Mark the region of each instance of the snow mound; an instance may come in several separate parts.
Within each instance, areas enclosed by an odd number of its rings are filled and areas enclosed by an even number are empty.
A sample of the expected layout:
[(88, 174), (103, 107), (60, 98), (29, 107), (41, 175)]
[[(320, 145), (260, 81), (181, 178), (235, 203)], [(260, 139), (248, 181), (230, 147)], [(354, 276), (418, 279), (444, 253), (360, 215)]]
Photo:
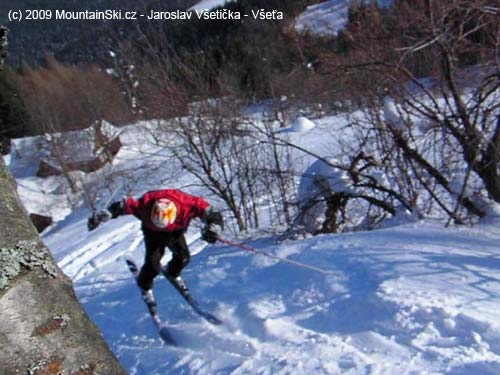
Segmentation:
[(308, 132), (316, 127), (316, 125), (314, 122), (303, 116), (299, 116), (293, 121), (291, 123), (289, 127), (278, 130), (277, 133), (304, 133)]
[(351, 182), (346, 172), (333, 166), (339, 162), (333, 158), (327, 158), (323, 160), (317, 160), (309, 166), (302, 175), (299, 187), (299, 202), (305, 202), (316, 196), (321, 195), (344, 192), (349, 189)]
[(305, 117), (301, 116), (300, 116), (292, 122), (291, 126), (291, 130), (294, 132), (303, 133), (301, 132), (306, 132), (314, 128), (315, 126), (314, 122), (313, 122)]
[(332, 166), (338, 162), (332, 158), (328, 158), (324, 160), (318, 160), (311, 164), (302, 175), (298, 190), (298, 195), (299, 205), (302, 211), (298, 225), (303, 225), (308, 233), (314, 233), (320, 229), (325, 220), (325, 213), (327, 209), (326, 199), (334, 194), (349, 191), (351, 184), (350, 178), (346, 172)]

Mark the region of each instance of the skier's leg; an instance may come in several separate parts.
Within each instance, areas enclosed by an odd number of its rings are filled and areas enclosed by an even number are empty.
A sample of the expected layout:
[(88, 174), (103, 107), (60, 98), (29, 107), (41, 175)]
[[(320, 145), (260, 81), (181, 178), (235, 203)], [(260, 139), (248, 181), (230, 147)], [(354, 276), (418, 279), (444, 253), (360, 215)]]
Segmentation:
[(190, 255), (188, 246), (185, 239), (184, 234), (181, 234), (175, 242), (168, 246), (172, 253), (172, 258), (169, 262), (166, 268), (166, 272), (171, 278), (175, 278), (179, 276), (183, 268), (189, 263), (190, 259)]
[(159, 243), (153, 239), (146, 235), (144, 236), (146, 251), (145, 256), (145, 260), (144, 264), (141, 269), (138, 279), (138, 283), (141, 288), (145, 290), (152, 289), (153, 285), (153, 281), (156, 276), (160, 273), (161, 269), (161, 265), (160, 261), (164, 254), (165, 250), (161, 243)]

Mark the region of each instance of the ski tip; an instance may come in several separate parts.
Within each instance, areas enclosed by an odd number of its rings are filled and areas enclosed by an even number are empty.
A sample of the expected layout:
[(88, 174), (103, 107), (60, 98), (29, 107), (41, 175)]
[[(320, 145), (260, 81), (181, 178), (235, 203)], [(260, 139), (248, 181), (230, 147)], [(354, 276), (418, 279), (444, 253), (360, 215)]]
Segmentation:
[(222, 321), (214, 316), (210, 315), (211, 316), (205, 316), (205, 319), (210, 323), (214, 325), (222, 325), (223, 323)]
[(195, 309), (196, 312), (209, 323), (213, 325), (222, 325), (223, 323), (220, 319), (208, 312), (200, 310), (201, 309)]
[(137, 266), (135, 262), (129, 259), (125, 259), (125, 261), (128, 267), (132, 272), (137, 271)]

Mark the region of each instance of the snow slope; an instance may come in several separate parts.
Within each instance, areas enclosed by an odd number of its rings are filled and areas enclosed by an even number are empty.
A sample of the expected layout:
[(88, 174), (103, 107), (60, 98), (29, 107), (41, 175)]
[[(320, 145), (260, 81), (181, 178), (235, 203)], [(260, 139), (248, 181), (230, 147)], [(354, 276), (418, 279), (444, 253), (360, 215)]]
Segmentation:
[[(135, 375), (172, 374), (303, 374), (395, 375), (408, 374), (496, 375), (500, 373), (500, 320), (497, 309), (500, 304), (500, 219), (496, 218), (475, 227), (444, 228), (442, 224), (427, 221), (409, 223), (375, 231), (322, 236), (277, 244), (274, 236), (258, 233), (239, 240), (262, 251), (324, 269), (326, 273), (316, 272), (221, 244), (207, 246), (199, 240), (199, 224), (194, 222), (187, 236), (194, 256), (183, 274), (195, 297), (224, 321), (222, 326), (214, 327), (199, 318), (164, 279), (159, 277), (155, 284), (155, 291), (162, 316), (180, 346), (166, 347), (156, 333), (124, 261), (128, 257), (141, 264), (144, 246), (139, 223), (132, 217), (122, 217), (111, 221), (88, 233), (86, 227), (87, 210), (63, 204), (61, 188), (54, 179), (45, 181), (32, 176), (33, 166), (21, 157), (23, 146), (29, 149), (31, 140), (17, 141), (17, 153), (6, 159), (16, 174), (21, 198), (34, 210), (52, 209), (61, 220), (42, 236), (63, 270), (72, 279), (79, 299), (129, 373)], [(123, 128), (122, 139), (124, 146), (110, 168), (127, 173), (129, 179), (143, 182), (128, 189), (136, 194), (167, 182), (195, 193), (204, 194), (177, 166), (163, 167), (160, 152), (143, 142), (148, 135), (143, 125)], [(327, 129), (340, 129), (344, 123), (340, 116), (315, 119), (315, 126), (298, 132), (286, 132), (291, 140), (327, 154), (334, 140)], [(145, 163), (157, 173), (150, 175), (141, 174)]]
[[(348, 12), (351, 0), (330, 0), (309, 6), (307, 8), (297, 19), (295, 25), (295, 30), (301, 33), (309, 33), (313, 35), (328, 36), (336, 36), (340, 30), (344, 28), (348, 21)], [(377, 0), (379, 6), (386, 7), (392, 5), (392, 0)]]
[(164, 346), (157, 336), (124, 263), (126, 257), (142, 262), (143, 246), (138, 223), (132, 218), (126, 217), (113, 221), (91, 233), (85, 233), (85, 222), (80, 220), (45, 239), (63, 269), (73, 280), (78, 295), (86, 310), (102, 330), (109, 344), (131, 374), (477, 374), (500, 374), (500, 319), (497, 312), (500, 301), (500, 267), (498, 223), (483, 225), (476, 228), (444, 229), (442, 225), (422, 222), (377, 231), (323, 236), (276, 245), (271, 237), (263, 237), (246, 243), (259, 249), (325, 269), (329, 274), (322, 274), (222, 245), (213, 245), (194, 256), (184, 275), (194, 294), (225, 322), (222, 327), (213, 327), (194, 314), (165, 280), (157, 279), (155, 288), (160, 310), (180, 346), (175, 348)]
[(332, 0), (309, 6), (297, 19), (295, 26), (296, 31), (303, 33), (307, 32), (316, 35), (331, 35), (336, 36), (338, 32), (344, 28), (348, 21), (349, 0)]
[(198, 11), (209, 10), (217, 7), (221, 7), (223, 6), (227, 3), (233, 1), (237, 1), (235, 0), (203, 0), (188, 9), (193, 11), (197, 10)]

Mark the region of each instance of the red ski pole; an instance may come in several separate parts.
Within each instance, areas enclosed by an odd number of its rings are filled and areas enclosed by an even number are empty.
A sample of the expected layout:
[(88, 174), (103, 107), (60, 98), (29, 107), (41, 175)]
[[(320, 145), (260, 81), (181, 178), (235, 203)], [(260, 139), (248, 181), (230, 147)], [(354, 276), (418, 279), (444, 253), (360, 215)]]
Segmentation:
[(329, 275), (327, 274), (332, 274), (332, 271), (325, 270), (321, 268), (313, 266), (297, 261), (286, 258), (280, 257), (249, 246), (241, 243), (235, 242), (218, 237), (218, 241), (219, 241), (230, 246), (236, 247), (246, 251), (261, 255), (277, 260), (289, 263), (299, 267), (307, 269), (324, 274)]

